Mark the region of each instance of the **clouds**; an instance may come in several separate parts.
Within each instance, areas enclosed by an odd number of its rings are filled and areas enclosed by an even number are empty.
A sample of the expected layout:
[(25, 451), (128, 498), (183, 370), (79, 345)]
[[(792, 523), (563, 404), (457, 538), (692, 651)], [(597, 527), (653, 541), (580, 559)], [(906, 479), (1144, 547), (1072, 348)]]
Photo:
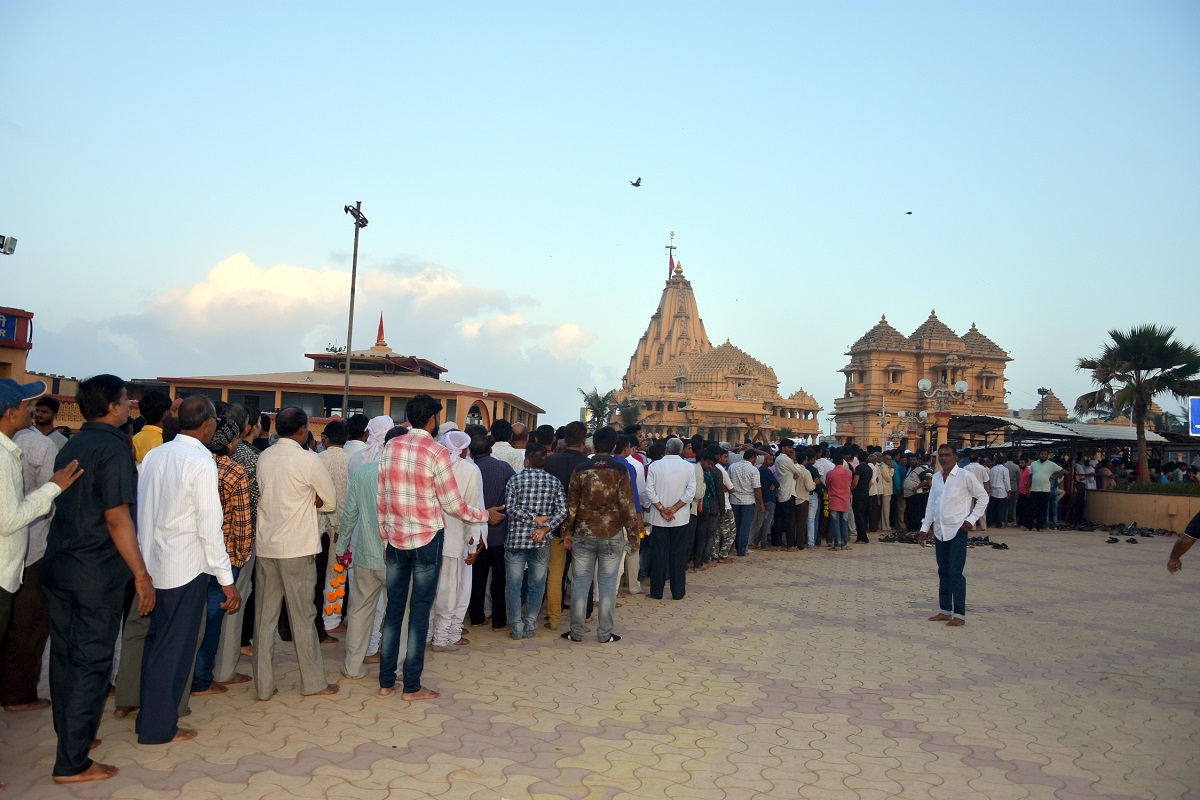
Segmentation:
[[(264, 268), (242, 253), (221, 260), (198, 283), (169, 287), (150, 297), (136, 313), (115, 316), (96, 324), (55, 316), (55, 309), (37, 310), (40, 329), (30, 369), (83, 376), (107, 371), (133, 378), (288, 371), (309, 368), (304, 352), (323, 351), (328, 343), (344, 343), (350, 269), (279, 264)], [(587, 361), (587, 352), (598, 336), (576, 323), (553, 320), (554, 309), (542, 308), (533, 298), (511, 295), (502, 290), (469, 285), (450, 269), (431, 264), (390, 265), (378, 270), (360, 270), (357, 283), (355, 349), (368, 348), (374, 341), (376, 319), (383, 312), (388, 344), (398, 352), (423, 356), (450, 368), (449, 380), (515, 393), (548, 409), (550, 420), (561, 424), (577, 415), (574, 387), (590, 381), (599, 368)]]

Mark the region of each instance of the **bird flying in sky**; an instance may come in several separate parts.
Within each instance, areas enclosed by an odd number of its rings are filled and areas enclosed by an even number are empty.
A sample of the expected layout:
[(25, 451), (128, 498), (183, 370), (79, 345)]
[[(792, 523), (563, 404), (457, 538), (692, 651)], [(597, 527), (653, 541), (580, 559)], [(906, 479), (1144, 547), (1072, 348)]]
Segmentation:
[(634, 187), (640, 187), (641, 185), (641, 177), (639, 176), (636, 181), (632, 181), (631, 180), (630, 185)]

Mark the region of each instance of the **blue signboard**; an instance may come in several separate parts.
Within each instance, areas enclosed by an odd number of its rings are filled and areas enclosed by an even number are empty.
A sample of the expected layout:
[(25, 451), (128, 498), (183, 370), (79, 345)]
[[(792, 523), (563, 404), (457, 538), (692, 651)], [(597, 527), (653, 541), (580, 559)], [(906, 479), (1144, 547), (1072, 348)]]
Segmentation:
[(0, 314), (0, 340), (12, 342), (16, 341), (18, 317), (10, 315)]
[(1200, 397), (1189, 397), (1189, 430), (1191, 435), (1196, 436), (1200, 436)]

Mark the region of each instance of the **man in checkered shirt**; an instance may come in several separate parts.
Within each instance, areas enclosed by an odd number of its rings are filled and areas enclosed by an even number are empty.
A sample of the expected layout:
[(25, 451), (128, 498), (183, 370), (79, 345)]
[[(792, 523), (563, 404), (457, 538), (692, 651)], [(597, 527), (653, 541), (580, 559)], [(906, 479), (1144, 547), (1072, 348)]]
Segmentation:
[(439, 694), (421, 685), (426, 637), (442, 559), (444, 512), (466, 521), (496, 524), (504, 518), (502, 505), (484, 510), (471, 507), (463, 500), (452, 472), (450, 453), (431, 436), (439, 428), (440, 401), (422, 393), (407, 402), (405, 415), (412, 429), (408, 435), (396, 437), (385, 445), (380, 458), (378, 512), (381, 538), (385, 544), (387, 607), (384, 619), (380, 653), (380, 697), (395, 694), (401, 627), (409, 604), (408, 589), (410, 579), (413, 587), (407, 647), (403, 668), (403, 700), (410, 701), (438, 698)]
[[(506, 575), (506, 609), (512, 639), (532, 638), (544, 595), (549, 563), (551, 533), (566, 518), (566, 495), (560, 480), (544, 469), (547, 454), (544, 445), (533, 441), (525, 450), (525, 469), (510, 479), (506, 487), (505, 508), (508, 519), (508, 531), (504, 552)], [(523, 580), (528, 568), (528, 581)]]

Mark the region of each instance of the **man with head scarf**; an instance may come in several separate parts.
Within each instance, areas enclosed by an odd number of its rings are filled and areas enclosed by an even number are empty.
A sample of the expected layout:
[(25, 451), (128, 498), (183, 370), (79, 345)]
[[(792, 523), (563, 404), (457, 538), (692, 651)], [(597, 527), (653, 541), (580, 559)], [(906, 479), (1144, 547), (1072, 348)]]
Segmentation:
[[(469, 600), (470, 590), (470, 565), (484, 535), (485, 524), (465, 521), (448, 514), (445, 522), (441, 569), (431, 615), (428, 638), (435, 652), (454, 651), (467, 642), (462, 637), (462, 623), (466, 604), (462, 602), (464, 594)], [(472, 439), (462, 431), (454, 429), (446, 432), (440, 441), (450, 454), (452, 471), (463, 499), (471, 506), (483, 507), (482, 477), (479, 468), (465, 455)]]
[(365, 447), (352, 454), (348, 462), (348, 479), (352, 479), (357, 470), (366, 464), (378, 462), (379, 456), (387, 435), (396, 424), (390, 416), (382, 415), (372, 418), (367, 425), (367, 436)]

